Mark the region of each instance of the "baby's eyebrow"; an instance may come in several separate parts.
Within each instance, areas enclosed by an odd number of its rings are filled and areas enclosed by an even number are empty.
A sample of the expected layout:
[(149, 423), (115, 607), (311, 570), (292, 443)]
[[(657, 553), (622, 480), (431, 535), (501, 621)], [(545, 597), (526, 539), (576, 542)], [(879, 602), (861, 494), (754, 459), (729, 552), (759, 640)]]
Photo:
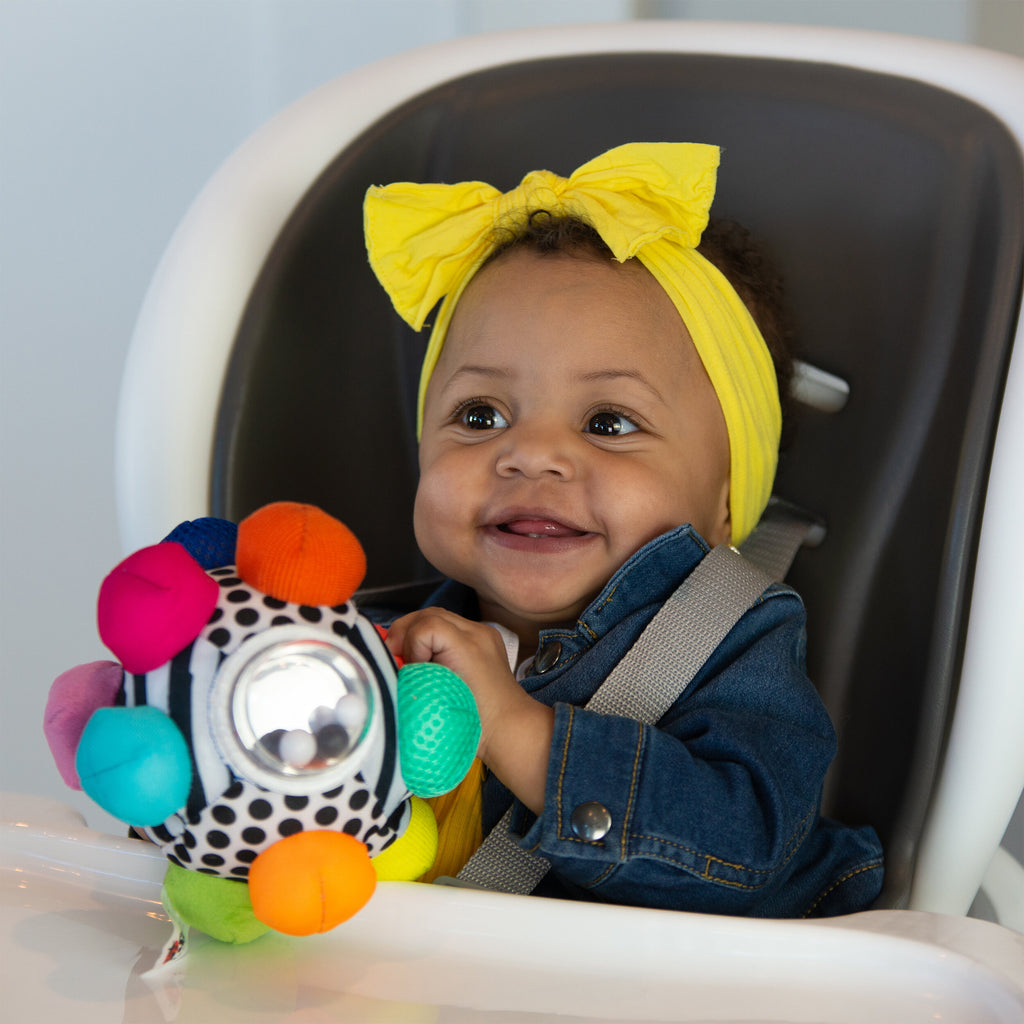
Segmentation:
[(640, 371), (633, 369), (610, 368), (585, 372), (578, 375), (580, 382), (589, 383), (615, 382), (623, 379), (627, 379), (635, 382), (651, 393), (656, 400), (664, 404), (665, 400), (660, 392)]
[(472, 364), (465, 364), (454, 371), (445, 384), (446, 389), (459, 382), (465, 377), (482, 377), (494, 380), (508, 381), (514, 376), (512, 369), (506, 367)]

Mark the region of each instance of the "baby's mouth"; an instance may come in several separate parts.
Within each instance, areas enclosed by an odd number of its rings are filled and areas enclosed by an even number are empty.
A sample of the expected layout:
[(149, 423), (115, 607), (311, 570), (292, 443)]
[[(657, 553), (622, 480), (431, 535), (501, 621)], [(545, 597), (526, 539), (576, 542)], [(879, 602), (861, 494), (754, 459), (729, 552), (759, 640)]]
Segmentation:
[(534, 539), (558, 539), (584, 536), (586, 532), (574, 528), (563, 523), (548, 519), (522, 518), (498, 524), (497, 528), (501, 532)]

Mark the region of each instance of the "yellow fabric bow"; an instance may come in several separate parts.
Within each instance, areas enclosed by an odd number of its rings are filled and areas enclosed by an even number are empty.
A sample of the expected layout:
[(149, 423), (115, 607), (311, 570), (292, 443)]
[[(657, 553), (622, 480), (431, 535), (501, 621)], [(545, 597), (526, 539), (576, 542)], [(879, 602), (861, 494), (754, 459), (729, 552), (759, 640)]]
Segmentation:
[(719, 147), (686, 143), (634, 143), (617, 147), (588, 162), (565, 179), (548, 171), (531, 171), (516, 188), (504, 194), (482, 181), (451, 185), (402, 183), (368, 189), (364, 206), (364, 224), (370, 264), (403, 319), (418, 331), (441, 299), (421, 373), (417, 428), (421, 427), (426, 388), (441, 351), (453, 311), (464, 289), (492, 252), (501, 229), (515, 230), (536, 209), (578, 216), (595, 228), (619, 262), (635, 257), (654, 275), (676, 306), (707, 371), (722, 406), (730, 442), (730, 509), (733, 544), (739, 544), (756, 525), (770, 494), (776, 468), (781, 421), (777, 384), (770, 354), (753, 319), (725, 277), (696, 251), (714, 198)]

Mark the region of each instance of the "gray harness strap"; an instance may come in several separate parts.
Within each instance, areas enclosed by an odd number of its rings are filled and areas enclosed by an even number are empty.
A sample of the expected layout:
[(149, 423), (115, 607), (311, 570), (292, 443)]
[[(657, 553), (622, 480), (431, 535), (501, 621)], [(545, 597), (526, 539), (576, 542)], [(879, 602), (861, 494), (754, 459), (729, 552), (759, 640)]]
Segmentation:
[(827, 532), (824, 522), (818, 517), (798, 506), (773, 496), (769, 502), (756, 528), (740, 547), (741, 553), (775, 580), (782, 581), (787, 575), (797, 553), (802, 546), (815, 547), (823, 541)]
[[(656, 723), (686, 688), (697, 672), (748, 608), (762, 595), (773, 579), (727, 544), (711, 550), (656, 614), (643, 633), (586, 705), (589, 711), (627, 716), (645, 724)], [(510, 809), (462, 869), (455, 884), (521, 894), (530, 894), (551, 867), (547, 860), (520, 847), (509, 832)]]

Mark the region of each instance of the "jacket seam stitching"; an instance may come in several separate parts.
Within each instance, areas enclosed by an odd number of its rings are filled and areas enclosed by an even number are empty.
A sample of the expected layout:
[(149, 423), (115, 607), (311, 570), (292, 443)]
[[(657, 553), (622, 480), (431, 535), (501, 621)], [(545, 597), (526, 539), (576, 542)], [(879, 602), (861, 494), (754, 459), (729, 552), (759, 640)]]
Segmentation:
[(823, 891), (804, 913), (803, 918), (809, 917), (820, 904), (833, 892), (840, 886), (851, 879), (866, 872), (878, 869), (883, 865), (881, 861), (876, 860), (849, 871), (831, 884), (827, 889)]
[(638, 782), (639, 768), (643, 743), (644, 733), (642, 724), (637, 721), (637, 738), (626, 807), (623, 815), (622, 832), (620, 842), (620, 854), (619, 859), (623, 861), (627, 860), (627, 846), (629, 834), (628, 829), (633, 810)]
[(567, 768), (568, 754), (575, 715), (575, 709), (574, 705), (568, 705), (568, 718), (565, 736), (562, 747), (562, 755), (559, 770), (557, 789), (556, 814), (556, 835), (561, 837), (563, 832), (562, 823), (562, 811), (564, 780)]
[[(792, 859), (806, 835), (805, 825), (815, 815), (816, 811), (811, 811), (798, 823), (793, 839), (787, 847), (783, 857), (775, 867), (759, 869), (728, 861), (724, 859), (664, 838), (647, 835), (637, 835), (632, 838), (664, 844), (693, 855), (695, 859), (704, 861), (704, 868), (699, 877), (724, 884), (740, 886), (746, 888), (755, 888), (764, 883), (751, 884), (732, 881), (715, 876), (710, 873), (711, 864), (717, 864), (730, 869), (743, 872), (748, 875), (771, 876), (783, 869)], [(665, 856), (665, 860), (683, 867), (691, 867), (682, 862)], [(697, 870), (694, 866), (690, 870)]]

